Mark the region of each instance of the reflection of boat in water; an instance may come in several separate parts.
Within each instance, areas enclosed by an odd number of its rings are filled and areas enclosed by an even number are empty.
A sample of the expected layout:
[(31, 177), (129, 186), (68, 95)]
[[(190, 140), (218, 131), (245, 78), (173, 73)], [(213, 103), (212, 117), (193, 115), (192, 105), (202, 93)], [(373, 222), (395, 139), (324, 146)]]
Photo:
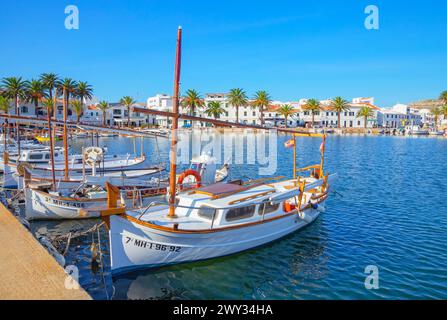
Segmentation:
[(440, 130), (430, 130), (429, 133), (430, 136), (442, 136), (444, 135), (444, 131)]

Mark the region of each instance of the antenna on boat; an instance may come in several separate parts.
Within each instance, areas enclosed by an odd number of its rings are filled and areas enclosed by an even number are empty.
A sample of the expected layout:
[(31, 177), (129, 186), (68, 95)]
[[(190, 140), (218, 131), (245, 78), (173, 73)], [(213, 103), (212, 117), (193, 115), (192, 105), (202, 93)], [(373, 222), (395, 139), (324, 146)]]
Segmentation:
[(63, 118), (63, 139), (64, 149), (65, 175), (65, 180), (68, 180), (68, 147), (67, 126), (67, 98), (66, 100), (67, 94), (67, 89), (65, 86), (63, 89), (63, 113), (64, 111)]
[(175, 211), (176, 183), (176, 163), (177, 131), (178, 127), (179, 105), (179, 84), (180, 80), (181, 58), (181, 50), (182, 28), (180, 25), (178, 28), (176, 54), (174, 77), (174, 85), (173, 108), (173, 113), (172, 130), (171, 141), (170, 164), (170, 180), (169, 189), (170, 193), (169, 202), (169, 210), (168, 217), (172, 218), (176, 218)]
[[(50, 104), (48, 104), (47, 107), (47, 112), (48, 130), (50, 145), (50, 155), (52, 174), (52, 191), (56, 191), (55, 167), (54, 160), (54, 144), (52, 131), (51, 116)], [(56, 108), (57, 102), (57, 87), (55, 90), (55, 94), (53, 100), (53, 106), (52, 104), (53, 109)]]

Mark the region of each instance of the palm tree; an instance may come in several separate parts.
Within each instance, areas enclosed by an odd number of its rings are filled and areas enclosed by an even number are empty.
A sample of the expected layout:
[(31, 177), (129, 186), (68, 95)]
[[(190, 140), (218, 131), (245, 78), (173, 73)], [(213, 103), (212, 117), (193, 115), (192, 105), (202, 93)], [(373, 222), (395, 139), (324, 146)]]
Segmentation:
[(288, 124), (288, 117), (291, 116), (296, 113), (296, 111), (291, 105), (287, 104), (282, 106), (277, 110), (277, 114), (278, 113), (284, 116), (285, 120), (285, 125), (287, 128)]
[(82, 82), (78, 82), (76, 90), (76, 96), (80, 98), (81, 103), (84, 104), (84, 100), (85, 98), (92, 99), (93, 95), (93, 90), (92, 86), (87, 83), (88, 82), (84, 82), (80, 81)]
[(235, 88), (230, 90), (227, 97), (228, 103), (235, 107), (236, 109), (236, 121), (238, 124), (239, 120), (239, 107), (248, 105), (248, 98), (244, 90), (239, 88)]
[(39, 108), (39, 103), (42, 99), (47, 97), (47, 93), (45, 88), (42, 82), (39, 80), (32, 79), (28, 84), (27, 87), (26, 92), (28, 100), (34, 103), (35, 109), (35, 114), (37, 117)]
[(439, 107), (436, 107), (432, 109), (431, 113), (433, 114), (434, 118), (435, 125), (435, 129), (436, 131), (437, 127), (439, 116), (443, 115), (444, 113), (444, 112), (443, 108)]
[(210, 117), (214, 117), (214, 119), (215, 119), (219, 118), (221, 114), (223, 114), (225, 111), (221, 106), (220, 102), (216, 101), (212, 101), (210, 102), (209, 102), (206, 111), (205, 109), (205, 114)]
[(0, 110), (2, 113), (9, 114), (10, 102), (11, 101), (7, 98), (3, 96), (0, 96)]
[(57, 75), (53, 73), (44, 73), (40, 75), (40, 80), (42, 83), (44, 87), (44, 88), (48, 90), (48, 95), (51, 100), (53, 97), (53, 90), (57, 85), (59, 80)]
[(20, 116), (19, 99), (26, 100), (27, 96), (26, 97), (26, 92), (28, 85), (28, 81), (22, 80), (22, 77), (9, 77), (3, 79), (2, 84), (4, 91), (3, 95), (10, 99), (14, 99), (14, 105), (16, 109), (16, 114)]
[(130, 125), (130, 109), (132, 105), (136, 103), (136, 102), (132, 97), (128, 96), (124, 96), (120, 101), (121, 104), (127, 107), (128, 116), (127, 123), (128, 128)]
[(182, 106), (187, 109), (189, 110), (190, 115), (195, 115), (195, 112), (196, 108), (201, 108), (205, 106), (204, 101), (200, 95), (197, 91), (193, 89), (190, 89), (186, 91), (186, 95), (182, 98)]
[(109, 107), (109, 103), (106, 101), (100, 101), (98, 105), (96, 106), (102, 111), (103, 115), (103, 126), (107, 125), (106, 124), (106, 112)]
[(259, 108), (260, 112), (261, 127), (262, 126), (264, 126), (264, 113), (265, 109), (269, 106), (271, 102), (271, 97), (266, 91), (262, 90), (256, 92), (252, 102), (251, 103), (253, 107), (258, 108)]
[(445, 104), (443, 105), (447, 105), (447, 90), (445, 91), (444, 91), (440, 94), (440, 98), (439, 99)]
[(320, 102), (316, 99), (309, 99), (305, 105), (303, 106), (304, 110), (310, 111), (312, 116), (312, 127), (314, 127), (315, 117), (316, 114), (321, 110), (321, 106)]
[(71, 103), (72, 106), (77, 118), (77, 121), (79, 124), (80, 118), (82, 115), (84, 110), (83, 109), (83, 103), (79, 100), (73, 100)]
[[(0, 111), (8, 115), (8, 119), (9, 117), (9, 113), (10, 101), (8, 98), (1, 96), (0, 97)], [(6, 152), (7, 150), (7, 137), (8, 133), (7, 131), (8, 127), (8, 123), (7, 118), (4, 123), (4, 147)]]
[[(67, 107), (68, 108), (69, 106), (70, 95), (75, 95), (77, 86), (77, 82), (73, 80), (70, 78), (64, 78), (64, 79), (60, 81), (57, 85), (59, 90), (64, 93), (63, 94), (63, 98)], [(64, 113), (68, 111), (68, 109), (64, 110)]]
[[(201, 96), (197, 91), (193, 89), (186, 90), (186, 94), (182, 99), (181, 103), (183, 107), (189, 110), (189, 114), (194, 116), (197, 108), (201, 108), (205, 106), (204, 100), (203, 100)], [(192, 120), (192, 126), (194, 126), (194, 122)]]
[(363, 117), (364, 119), (364, 127), (366, 131), (368, 120), (368, 118), (374, 116), (373, 111), (370, 107), (366, 106), (365, 106), (361, 108), (357, 114), (357, 118)]
[(338, 120), (338, 128), (341, 128), (341, 113), (344, 112), (349, 111), (350, 109), (349, 102), (341, 97), (335, 97), (331, 104), (331, 108), (336, 112), (337, 112)]

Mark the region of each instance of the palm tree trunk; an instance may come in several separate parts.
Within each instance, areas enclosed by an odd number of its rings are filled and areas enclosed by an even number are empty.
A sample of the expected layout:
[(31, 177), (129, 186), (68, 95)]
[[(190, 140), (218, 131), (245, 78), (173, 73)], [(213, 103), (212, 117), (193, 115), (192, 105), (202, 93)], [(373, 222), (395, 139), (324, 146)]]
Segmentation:
[(34, 102), (35, 108), (35, 114), (37, 118), (38, 115), (38, 101), (37, 98)]
[(285, 125), (286, 129), (288, 127), (288, 123), (287, 119), (288, 121), (288, 117), (286, 114), (285, 119)]
[(239, 106), (236, 105), (235, 107), (236, 109), (236, 123), (239, 123)]
[(264, 126), (264, 111), (262, 106), (260, 112), (261, 110), (261, 118), (260, 116), (261, 120), (261, 126)]
[(338, 127), (340, 130), (341, 126), (341, 115), (339, 111), (338, 113)]
[(106, 114), (104, 109), (103, 114), (103, 126), (106, 126)]
[(128, 113), (127, 126), (130, 127), (130, 106), (128, 106), (127, 109)]
[(314, 126), (314, 116), (315, 116), (313, 112), (312, 113), (312, 129)]
[(364, 122), (365, 120), (364, 124), (364, 128), (366, 132), (367, 126), (367, 117), (365, 116)]

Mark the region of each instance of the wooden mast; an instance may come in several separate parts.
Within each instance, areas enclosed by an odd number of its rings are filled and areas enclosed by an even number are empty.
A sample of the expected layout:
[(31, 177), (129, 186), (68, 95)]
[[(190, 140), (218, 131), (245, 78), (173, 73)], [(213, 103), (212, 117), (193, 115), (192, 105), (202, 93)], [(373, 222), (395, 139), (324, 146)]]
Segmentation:
[(178, 30), (176, 52), (174, 80), (173, 112), (172, 131), (171, 139), (170, 162), (170, 185), (169, 212), (168, 217), (172, 218), (176, 218), (175, 211), (176, 185), (176, 161), (177, 153), (176, 155), (177, 141), (178, 118), (179, 112), (179, 84), (180, 80), (181, 58), (181, 47), (182, 29), (179, 25)]
[(64, 155), (65, 174), (64, 176), (65, 180), (68, 180), (68, 147), (67, 126), (67, 107), (68, 109), (67, 102), (67, 88), (64, 87), (63, 90), (63, 135)]
[[(52, 126), (51, 121), (52, 113), (51, 115), (50, 105), (47, 105), (47, 111), (48, 131), (50, 143), (50, 155), (52, 174), (52, 190), (56, 192), (55, 166), (54, 161), (54, 144), (52, 132)], [(53, 109), (55, 109), (57, 104), (57, 87), (55, 90), (55, 95), (53, 99)]]

